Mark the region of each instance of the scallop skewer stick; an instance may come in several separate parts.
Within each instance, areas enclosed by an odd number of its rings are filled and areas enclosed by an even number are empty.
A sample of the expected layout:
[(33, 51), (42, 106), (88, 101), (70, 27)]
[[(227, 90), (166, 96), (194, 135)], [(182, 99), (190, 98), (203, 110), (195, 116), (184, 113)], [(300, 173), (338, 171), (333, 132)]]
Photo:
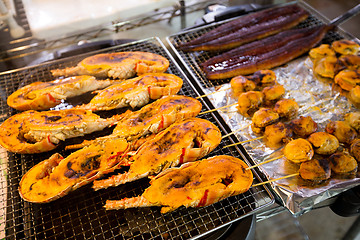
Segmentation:
[[(264, 138), (264, 136), (260, 136), (260, 137), (250, 139), (235, 143), (227, 145), (222, 148), (225, 148), (230, 147), (238, 145), (249, 142), (262, 139)], [(233, 133), (233, 132), (229, 134), (227, 135), (229, 135)]]
[(262, 162), (249, 167), (247, 169), (251, 169), (259, 166), (279, 159), (283, 157), (286, 157), (286, 159), (292, 162), (297, 164), (302, 163), (302, 162), (311, 160), (314, 154), (314, 150), (311, 143), (305, 139), (301, 138), (297, 138), (299, 139), (292, 140), (284, 146), (283, 154), (279, 156), (266, 160)]
[(300, 175), (299, 173), (296, 173), (292, 174), (281, 177), (274, 179), (270, 179), (270, 180), (255, 184), (254, 184), (250, 187), (255, 187), (267, 184), (268, 183), (274, 182), (280, 180), (289, 178), (294, 177)]
[(202, 95), (195, 98), (197, 99), (209, 96), (220, 92), (226, 91), (231, 89), (231, 87), (226, 88), (222, 89), (212, 92), (211, 92), (207, 94)]
[(223, 139), (235, 133), (243, 130), (251, 125), (252, 124), (248, 124), (238, 129), (227, 134), (223, 136), (222, 135), (222, 139)]
[(284, 157), (284, 155), (280, 155), (280, 156), (275, 157), (264, 161), (254, 165), (250, 166), (247, 168), (245, 169), (247, 170), (252, 169), (254, 168), (270, 162), (277, 160), (283, 157)]
[(239, 103), (236, 103), (228, 105), (213, 109), (199, 113), (198, 115), (200, 115), (216, 111), (222, 109), (231, 107), (236, 105)]
[[(257, 186), (272, 182), (283, 179), (297, 176), (298, 174), (303, 180), (307, 181), (311, 181), (311, 182), (316, 184), (325, 181), (331, 177), (332, 173), (331, 163), (325, 158), (315, 158), (308, 161), (303, 162), (300, 164), (299, 171), (296, 173), (285, 176), (260, 183), (254, 185), (252, 186)], [(348, 162), (355, 162), (356, 167), (357, 167), (356, 160), (351, 160), (351, 156), (350, 158), (345, 155), (344, 156), (340, 156), (341, 160), (341, 161), (345, 160)], [(357, 170), (352, 170), (355, 171)]]
[(214, 94), (218, 92), (225, 91), (233, 89), (234, 91), (235, 96), (236, 96), (240, 93), (255, 90), (255, 88), (262, 86), (263, 87), (273, 85), (276, 83), (276, 77), (275, 73), (271, 70), (258, 70), (260, 71), (256, 71), (253, 75), (249, 76), (245, 76), (239, 75), (235, 77), (232, 78), (230, 82), (230, 87), (226, 88), (213, 92), (200, 96), (196, 97), (196, 99), (208, 96)]

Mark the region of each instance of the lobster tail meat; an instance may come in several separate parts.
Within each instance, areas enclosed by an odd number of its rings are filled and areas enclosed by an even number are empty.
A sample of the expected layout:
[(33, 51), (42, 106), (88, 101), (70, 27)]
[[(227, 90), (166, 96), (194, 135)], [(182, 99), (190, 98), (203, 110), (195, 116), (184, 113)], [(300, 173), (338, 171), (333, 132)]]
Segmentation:
[(228, 50), (239, 46), (249, 42), (269, 36), (290, 28), (294, 27), (309, 16), (309, 13), (295, 4), (288, 5), (264, 10), (238, 18), (222, 25), (208, 32), (196, 39), (180, 45), (179, 48), (184, 51), (219, 51)]
[(96, 181), (93, 187), (97, 190), (101, 188), (105, 188), (111, 186), (115, 186), (146, 177), (150, 175), (154, 175), (170, 167), (179, 165), (186, 162), (194, 161), (206, 155), (218, 146), (221, 140), (221, 132), (216, 126), (207, 120), (196, 118), (191, 118), (180, 122), (175, 123), (163, 131), (159, 133), (152, 139), (144, 143), (131, 158), (131, 163), (129, 171), (127, 173), (113, 176), (108, 179)]
[(63, 69), (56, 69), (51, 71), (54, 76), (66, 76), (85, 75), (89, 75), (101, 78), (125, 79), (133, 77), (137, 74), (139, 75), (144, 73), (157, 72), (165, 72), (169, 66), (169, 61), (160, 55), (148, 52), (126, 52), (104, 53), (91, 56), (84, 59), (76, 66)]
[(140, 110), (128, 115), (129, 116), (118, 122), (113, 132), (113, 135), (122, 136), (129, 140), (148, 134), (153, 133), (157, 133), (166, 128), (176, 121), (180, 121), (188, 118), (197, 116), (200, 112), (202, 108), (202, 104), (197, 100), (191, 97), (179, 95), (175, 95), (171, 96), (165, 96), (154, 102), (145, 106)]
[(66, 109), (64, 110), (58, 110), (39, 112), (32, 110), (27, 111), (11, 116), (0, 125), (0, 145), (10, 151), (15, 153), (28, 154), (39, 153), (49, 151), (55, 149), (58, 143), (67, 139), (80, 136), (104, 129), (106, 127), (116, 123), (123, 115), (116, 115), (112, 118), (104, 119), (90, 111), (78, 109)]
[(87, 104), (77, 107), (80, 108), (94, 111), (105, 110), (109, 110), (131, 106), (132, 108), (141, 107), (147, 104), (151, 100), (157, 99), (163, 96), (177, 94), (181, 88), (183, 83), (182, 79), (172, 74), (162, 73), (147, 73), (135, 78), (130, 79), (95, 92), (97, 95)]
[(79, 76), (70, 77), (63, 79), (57, 79), (53, 81), (49, 82), (35, 82), (25, 86), (19, 89), (10, 95), (7, 100), (7, 104), (11, 107), (18, 110), (22, 111), (29, 110), (46, 110), (57, 105), (68, 98), (80, 95), (87, 92), (107, 87), (112, 84), (113, 81), (107, 80), (97, 80), (92, 76), (83, 75)]
[(21, 179), (19, 189), (19, 193), (24, 200), (35, 203), (43, 203), (52, 201), (64, 196), (70, 192), (84, 185), (89, 183), (112, 170), (121, 161), (128, 150), (129, 144), (123, 139), (115, 139), (105, 142), (93, 144), (75, 152), (64, 158), (59, 154), (56, 153), (47, 160), (42, 161), (30, 169)]
[(134, 112), (128, 111), (122, 115), (122, 119), (118, 121), (111, 135), (84, 142), (73, 146), (67, 146), (67, 149), (74, 149), (83, 147), (90, 144), (94, 141), (105, 141), (110, 138), (116, 137), (114, 138), (122, 137), (131, 142), (136, 141), (145, 136), (151, 134), (155, 134), (166, 128), (176, 121), (180, 121), (189, 118), (197, 116), (202, 108), (202, 104), (194, 98), (180, 95), (172, 95), (168, 96), (165, 96), (143, 107), (139, 110)]
[(106, 210), (123, 209), (137, 207), (162, 206), (161, 212), (163, 213), (174, 210), (182, 206), (189, 207), (200, 207), (207, 206), (214, 203), (231, 196), (237, 195), (245, 192), (251, 187), (253, 180), (253, 176), (251, 170), (247, 170), (247, 165), (241, 160), (231, 156), (220, 155), (199, 161), (187, 163), (178, 168), (170, 168), (160, 174), (150, 181), (150, 185), (141, 196), (119, 200), (107, 200), (105, 206)]
[(273, 36), (260, 40), (256, 41), (213, 57), (201, 64), (201, 66), (205, 74), (208, 79), (224, 79), (233, 77), (239, 75), (248, 75), (262, 69), (270, 69), (284, 64), (298, 57), (307, 52), (321, 41), (327, 32), (333, 28), (333, 26), (322, 25), (316, 27), (300, 29), (294, 29), (285, 31)]

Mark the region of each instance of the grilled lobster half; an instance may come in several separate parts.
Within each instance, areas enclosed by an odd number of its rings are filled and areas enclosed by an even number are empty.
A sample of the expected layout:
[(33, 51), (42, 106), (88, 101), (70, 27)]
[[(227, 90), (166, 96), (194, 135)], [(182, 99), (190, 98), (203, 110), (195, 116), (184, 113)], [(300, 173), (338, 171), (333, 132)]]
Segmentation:
[(76, 107), (79, 108), (95, 111), (104, 110), (109, 110), (131, 106), (132, 108), (141, 107), (147, 104), (151, 100), (157, 99), (163, 96), (177, 94), (181, 88), (183, 83), (182, 79), (172, 74), (162, 73), (147, 73), (135, 78), (129, 79), (113, 85), (101, 90), (95, 91), (97, 95), (91, 99), (89, 103)]
[(107, 136), (98, 138), (93, 140), (88, 140), (76, 145), (67, 146), (67, 149), (72, 149), (81, 148), (95, 141), (105, 141), (110, 138), (124, 138), (130, 142), (135, 141), (147, 135), (155, 134), (168, 127), (174, 122), (197, 116), (202, 108), (202, 104), (194, 98), (180, 95), (173, 95), (169, 96), (165, 96), (141, 108), (140, 110), (133, 112), (129, 110), (120, 116), (123, 118), (117, 122), (112, 134)]
[(164, 213), (174, 210), (182, 206), (189, 207), (201, 207), (209, 205), (228, 197), (240, 194), (245, 192), (251, 187), (253, 180), (253, 176), (251, 170), (247, 170), (247, 165), (241, 160), (234, 157), (223, 155), (213, 157), (199, 161), (186, 163), (178, 168), (171, 168), (166, 170), (151, 180), (150, 185), (141, 196), (130, 198), (125, 198), (121, 200), (107, 200), (105, 206), (107, 210), (132, 208), (139, 207), (162, 206), (161, 212)]
[(109, 80), (98, 80), (92, 76), (83, 75), (79, 76), (70, 77), (63, 79), (57, 79), (53, 81), (49, 82), (35, 82), (25, 86), (19, 89), (10, 95), (7, 100), (7, 104), (11, 107), (18, 110), (22, 111), (29, 110), (46, 110), (56, 106), (61, 103), (61, 101), (71, 97), (77, 96), (87, 92), (107, 87), (112, 84), (113, 81)]
[(66, 139), (80, 136), (104, 129), (106, 127), (116, 123), (120, 119), (122, 115), (116, 115), (110, 118), (104, 119), (88, 110), (74, 109), (66, 109), (64, 110), (56, 110), (40, 112), (32, 110), (27, 111), (11, 116), (0, 125), (0, 145), (7, 149), (8, 151), (16, 153), (27, 154), (39, 153), (49, 151), (55, 149), (60, 141), (64, 141)]
[(20, 182), (19, 191), (22, 198), (27, 201), (37, 203), (43, 203), (55, 200), (66, 195), (70, 192), (84, 185), (89, 183), (107, 173), (113, 171), (114, 167), (118, 164), (129, 149), (129, 145), (125, 139), (113, 139), (110, 141), (95, 143), (77, 151), (64, 158), (58, 153), (52, 155), (49, 159), (42, 161), (30, 169), (22, 178)]
[(108, 179), (96, 181), (93, 186), (96, 190), (113, 186), (115, 186), (147, 177), (150, 175), (154, 175), (170, 167), (179, 165), (186, 162), (194, 161), (203, 157), (209, 153), (218, 146), (221, 140), (221, 134), (219, 129), (213, 124), (206, 120), (198, 118), (192, 118), (179, 122), (175, 123), (163, 131), (159, 133), (152, 139), (146, 142), (136, 151), (134, 155), (129, 158), (126, 165), (130, 165), (129, 171), (120, 175), (114, 175)]
[(126, 52), (104, 53), (91, 56), (84, 59), (76, 66), (63, 69), (56, 69), (51, 71), (54, 76), (66, 76), (85, 75), (89, 75), (101, 78), (125, 79), (133, 77), (137, 74), (139, 75), (144, 73), (157, 72), (165, 72), (169, 66), (169, 61), (164, 57), (160, 55), (148, 52), (141, 52), (137, 51), (135, 52)]

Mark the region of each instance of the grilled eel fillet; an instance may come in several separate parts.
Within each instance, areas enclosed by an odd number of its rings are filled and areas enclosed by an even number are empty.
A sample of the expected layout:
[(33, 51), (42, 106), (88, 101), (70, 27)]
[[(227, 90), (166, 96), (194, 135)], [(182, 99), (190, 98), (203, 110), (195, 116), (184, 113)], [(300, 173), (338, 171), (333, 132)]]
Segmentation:
[(228, 50), (249, 42), (269, 36), (290, 28), (294, 27), (309, 16), (309, 13), (295, 4), (268, 9), (251, 14), (226, 23), (191, 41), (180, 45), (179, 48), (184, 51), (217, 51)]
[(105, 206), (106, 210), (122, 209), (139, 207), (162, 206), (161, 212), (164, 213), (174, 210), (182, 206), (189, 207), (200, 207), (207, 206), (214, 203), (231, 196), (237, 195), (245, 192), (251, 187), (253, 180), (253, 176), (251, 170), (247, 169), (248, 166), (241, 160), (232, 156), (220, 155), (199, 161), (186, 163), (178, 168), (170, 168), (160, 174), (150, 181), (150, 185), (141, 196), (130, 198), (126, 198), (119, 200), (107, 200)]
[(249, 43), (221, 54), (209, 59), (201, 64), (201, 66), (205, 74), (208, 79), (224, 79), (233, 77), (239, 75), (248, 75), (262, 69), (270, 69), (284, 64), (307, 52), (321, 41), (328, 31), (335, 27), (331, 25), (323, 25), (311, 28), (295, 29), (287, 30), (272, 36), (256, 41)]

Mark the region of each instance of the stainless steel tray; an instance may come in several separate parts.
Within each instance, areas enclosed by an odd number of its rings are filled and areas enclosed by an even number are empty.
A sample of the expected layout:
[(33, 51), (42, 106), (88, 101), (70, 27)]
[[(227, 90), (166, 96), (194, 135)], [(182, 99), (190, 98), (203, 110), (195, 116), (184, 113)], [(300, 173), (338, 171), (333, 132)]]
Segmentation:
[[(182, 208), (166, 214), (160, 214), (160, 208), (155, 207), (114, 211), (106, 211), (103, 207), (107, 199), (119, 199), (139, 195), (148, 185), (148, 180), (146, 179), (101, 191), (93, 191), (90, 184), (79, 189), (56, 201), (44, 204), (35, 204), (26, 202), (21, 199), (17, 190), (22, 176), (33, 166), (39, 162), (48, 158), (54, 151), (48, 153), (29, 155), (12, 154), (1, 148), (0, 155), (1, 160), (0, 165), (0, 217), (0, 238), (17, 239), (128, 239), (182, 239), (197, 238), (211, 232), (235, 221), (258, 212), (274, 202), (274, 197), (267, 187), (261, 186), (252, 188), (246, 193), (226, 199), (210, 206), (197, 209), (188, 209)], [(1, 122), (17, 112), (6, 104), (6, 97), (25, 84), (36, 81), (52, 81), (50, 70), (74, 65), (87, 56), (102, 52), (131, 51), (145, 51), (159, 54), (170, 60), (170, 66), (167, 72), (180, 77), (185, 81), (179, 94), (194, 97), (199, 95), (196, 84), (191, 83), (184, 73), (158, 38), (150, 38), (98, 51), (80, 55), (31, 67), (8, 71), (0, 74), (0, 118)], [(220, 145), (209, 156), (224, 154), (242, 158), (249, 163), (244, 155), (236, 148), (223, 148), (223, 146), (234, 142), (234, 138), (225, 138)], [(218, 125), (223, 134), (227, 134), (230, 130), (219, 116), (213, 113), (209, 113), (201, 116)], [(254, 182), (261, 181), (258, 174), (254, 171)], [(203, 111), (209, 109), (207, 101), (203, 101)], [(57, 151), (66, 156), (70, 152), (66, 152), (60, 147)], [(65, 106), (72, 102), (64, 102)]]
[[(231, 90), (223, 91), (218, 91), (230, 87), (229, 83), (231, 79), (215, 80), (208, 80), (199, 64), (218, 54), (204, 51), (192, 52), (184, 52), (177, 47), (182, 43), (188, 42), (215, 28), (220, 25), (232, 20), (232, 19), (178, 33), (167, 37), (167, 41), (174, 53), (182, 64), (184, 68), (188, 70), (192, 79), (199, 84), (203, 93), (206, 94), (216, 91), (219, 93), (207, 97), (215, 108), (229, 105), (238, 101), (230, 96)], [(332, 95), (333, 92), (329, 83), (324, 84), (318, 81), (313, 75), (311, 67), (309, 67), (306, 56), (304, 56), (292, 61), (289, 63), (274, 69), (280, 84), (285, 84), (285, 88), (288, 92), (286, 97), (293, 98), (295, 90), (299, 89), (303, 85), (318, 87), (310, 90), (317, 94), (313, 100), (320, 101), (324, 98), (334, 98), (334, 104), (341, 103), (336, 111), (332, 109), (326, 109), (328, 112), (328, 118), (321, 119), (320, 114), (316, 117), (321, 121), (338, 118), (342, 114), (355, 109), (347, 101), (342, 95)], [(360, 179), (356, 178), (333, 183), (326, 186), (316, 188), (296, 187), (297, 181), (287, 180), (276, 182), (270, 184), (272, 189), (282, 202), (284, 206), (290, 210), (294, 215), (300, 215), (310, 210), (316, 204), (358, 184)], [(218, 112), (227, 124), (231, 127), (232, 131), (241, 130), (234, 134), (241, 141), (248, 140), (256, 137), (249, 127), (251, 120), (243, 117), (236, 112), (236, 108), (234, 105), (232, 108), (222, 109)], [(261, 140), (250, 142), (238, 147), (247, 152), (253, 161), (257, 163), (262, 161), (267, 156), (272, 153), (281, 155), (281, 151), (269, 151)], [(310, 17), (296, 27), (300, 28), (316, 26), (324, 23), (328, 24), (330, 20), (321, 15), (321, 14), (302, 1), (296, 1), (297, 4), (310, 12)], [(281, 177), (287, 174), (296, 172), (296, 167), (290, 171), (284, 171), (280, 170), (284, 163), (278, 161), (271, 164), (260, 166), (259, 170), (266, 175), (268, 179)], [(351, 39), (358, 41), (355, 37), (339, 28), (334, 32), (328, 32), (322, 42), (329, 43), (342, 38)], [(318, 94), (320, 87), (324, 94)], [(305, 97), (300, 96), (298, 99), (302, 101)], [(304, 104), (310, 104), (305, 101)], [(297, 83), (294, 79), (298, 79)], [(341, 109), (345, 106), (345, 110)]]

